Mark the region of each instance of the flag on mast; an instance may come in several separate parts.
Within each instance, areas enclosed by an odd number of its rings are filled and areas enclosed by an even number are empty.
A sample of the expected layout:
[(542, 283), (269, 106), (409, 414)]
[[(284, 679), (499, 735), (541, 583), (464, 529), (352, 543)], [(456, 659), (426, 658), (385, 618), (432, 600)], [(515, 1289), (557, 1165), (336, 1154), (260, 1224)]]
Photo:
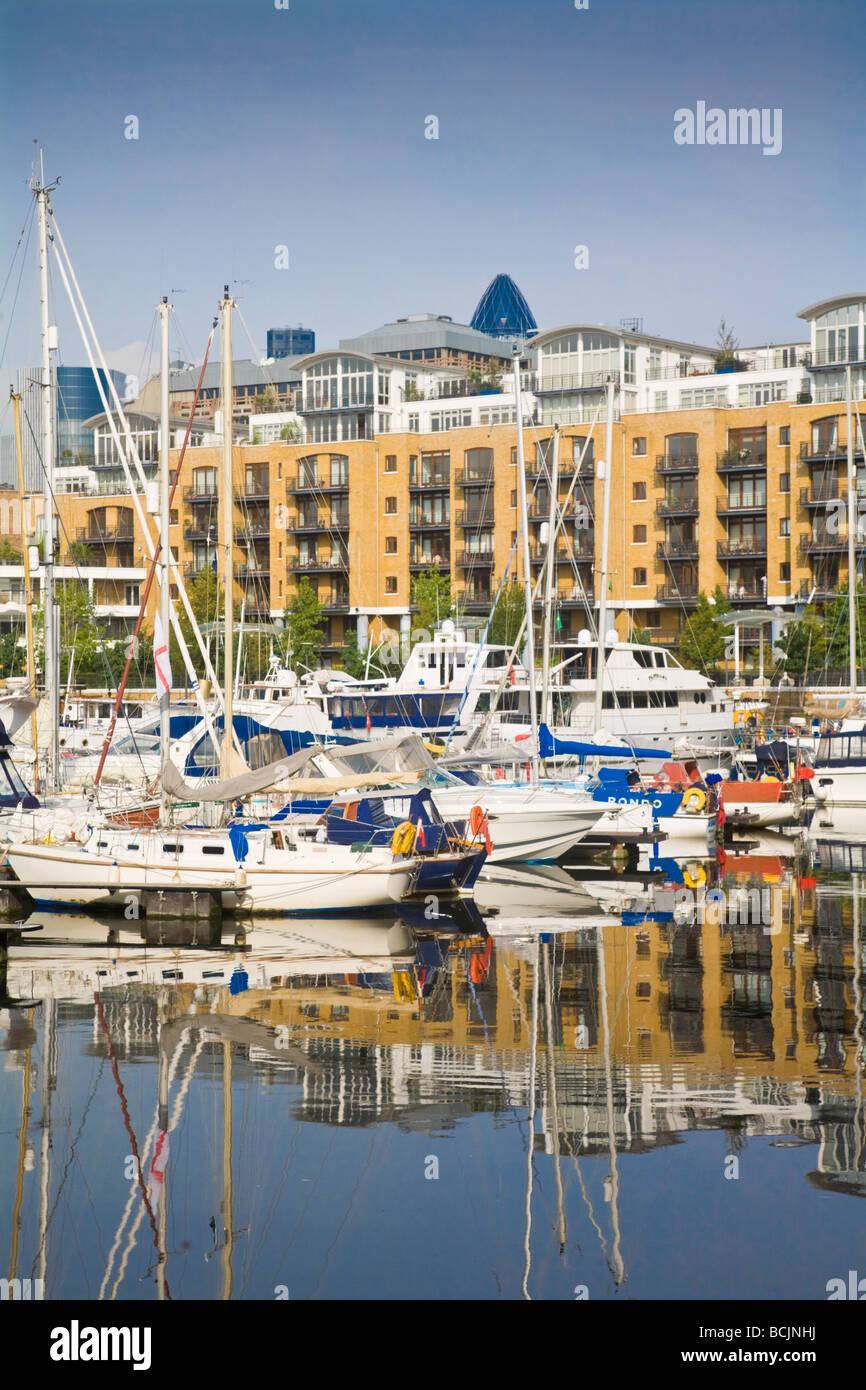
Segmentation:
[(154, 659), (157, 687), (158, 696), (168, 695), (172, 688), (172, 674), (170, 665), (169, 650), (160, 615), (157, 613), (155, 617), (154, 632)]

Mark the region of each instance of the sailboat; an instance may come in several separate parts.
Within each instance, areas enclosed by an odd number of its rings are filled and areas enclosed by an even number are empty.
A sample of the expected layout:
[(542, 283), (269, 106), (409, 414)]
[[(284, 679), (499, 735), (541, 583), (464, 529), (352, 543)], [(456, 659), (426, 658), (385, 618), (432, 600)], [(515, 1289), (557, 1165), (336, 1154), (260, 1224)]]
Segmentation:
[[(171, 682), (166, 653), (156, 653), (161, 703), (160, 740), (163, 793), (159, 823), (132, 828), (104, 818), (86, 831), (82, 841), (64, 844), (14, 843), (7, 850), (7, 864), (39, 903), (98, 906), (139, 904), (148, 892), (215, 893), (225, 910), (268, 913), (350, 910), (394, 904), (407, 893), (420, 861), (414, 853), (414, 838), (395, 840), (390, 846), (330, 844), (323, 830), (311, 836), (288, 820), (275, 827), (238, 820), (216, 828), (175, 824), (168, 782), (171, 765), (169, 705)], [(208, 790), (208, 801), (223, 801), (224, 812), (245, 792), (235, 777), (240, 761), (233, 747), (232, 674), (233, 479), (231, 318), (234, 306), (226, 285), (221, 305), (223, 360), (222, 380), (224, 437), (221, 516), (225, 631), (225, 682), (220, 760), (223, 786)], [(170, 443), (168, 424), (168, 302), (160, 304), (162, 351), (160, 620), (156, 629), (162, 643), (169, 629), (170, 607), (169, 578), (175, 565), (168, 543)]]

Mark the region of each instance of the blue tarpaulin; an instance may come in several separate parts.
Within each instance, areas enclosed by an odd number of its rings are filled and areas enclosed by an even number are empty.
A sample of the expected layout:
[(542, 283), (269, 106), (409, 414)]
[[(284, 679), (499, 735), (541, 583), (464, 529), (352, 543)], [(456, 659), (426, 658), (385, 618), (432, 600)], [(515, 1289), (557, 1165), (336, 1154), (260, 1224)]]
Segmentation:
[(558, 756), (574, 756), (578, 757), (599, 756), (609, 758), (670, 758), (671, 752), (654, 748), (631, 747), (627, 745), (594, 744), (590, 742), (560, 739), (553, 736), (547, 725), (540, 724), (538, 733), (540, 757), (547, 758)]

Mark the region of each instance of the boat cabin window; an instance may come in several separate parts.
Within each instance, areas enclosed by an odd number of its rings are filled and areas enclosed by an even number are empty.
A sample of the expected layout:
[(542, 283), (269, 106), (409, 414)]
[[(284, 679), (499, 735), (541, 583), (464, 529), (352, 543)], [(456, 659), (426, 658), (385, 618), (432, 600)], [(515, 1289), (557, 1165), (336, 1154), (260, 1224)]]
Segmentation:
[(665, 696), (665, 705), (672, 708), (677, 708), (678, 704), (678, 698), (677, 693), (668, 691), (669, 692), (664, 692)]
[(175, 843), (166, 843), (163, 847), (163, 853), (182, 853), (184, 848), (182, 845)]
[(501, 668), (506, 665), (506, 652), (503, 650), (491, 652), (487, 655), (486, 666), (488, 669)]
[(223, 855), (225, 851), (223, 846), (207, 845), (202, 846), (202, 853), (205, 855)]
[(97, 841), (97, 848), (103, 849), (104, 848), (108, 848), (108, 841), (104, 840)]
[(662, 652), (658, 652), (654, 654), (656, 667), (665, 668), (667, 664), (666, 659), (666, 654)]
[(633, 655), (634, 659), (638, 665), (645, 667), (651, 667), (653, 664), (654, 653), (638, 649), (633, 649)]
[(140, 847), (137, 843), (131, 843), (126, 846), (127, 851), (132, 852), (137, 852)]
[(639, 692), (635, 691), (632, 696), (633, 708), (638, 709), (645, 709), (649, 707), (649, 698), (647, 692)]

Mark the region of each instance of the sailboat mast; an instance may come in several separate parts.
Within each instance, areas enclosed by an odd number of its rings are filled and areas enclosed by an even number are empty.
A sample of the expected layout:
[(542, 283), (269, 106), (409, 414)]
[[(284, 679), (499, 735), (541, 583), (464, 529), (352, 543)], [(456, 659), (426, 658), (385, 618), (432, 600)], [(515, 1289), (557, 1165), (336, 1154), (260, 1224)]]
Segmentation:
[[(169, 304), (165, 295), (159, 306), (161, 354), (160, 395), (160, 487), (159, 491), (160, 513), (159, 583), (160, 615), (163, 642), (168, 644), (170, 632), (170, 555), (169, 542), (170, 506), (169, 355)], [(170, 690), (159, 691), (161, 784), (168, 764), (170, 751)], [(169, 669), (168, 653), (166, 651), (165, 670)]]
[(553, 721), (552, 707), (553, 703), (550, 685), (551, 633), (555, 579), (555, 547), (559, 465), (560, 428), (557, 423), (552, 437), (549, 462), (550, 492), (546, 567), (546, 576), (544, 608), (542, 679), (542, 708), (544, 721), (550, 725)]
[[(527, 660), (529, 679), (530, 718), (533, 746), (538, 749), (538, 716), (536, 689), (534, 630), (532, 610), (532, 579), (528, 527), (528, 516), (524, 451), (519, 347), (514, 348), (514, 385), (517, 431), (517, 452), (518, 492), (520, 511), (526, 615)], [(532, 758), (531, 763), (531, 777), (533, 785), (537, 784), (538, 777), (537, 758)]]
[[(22, 536), (22, 554), (25, 588), (25, 613), (27, 656), (27, 672), (29, 693), (36, 695), (36, 679), (30, 563), (27, 529), (25, 519), (25, 490), (20, 415), (21, 395), (11, 392), (13, 407), (17, 462), (18, 489)], [(31, 730), (34, 759), (34, 792), (39, 793), (38, 722), (35, 707), (31, 716)]]
[(607, 411), (605, 441), (605, 459), (598, 462), (597, 473), (603, 480), (603, 519), (600, 564), (600, 586), (598, 620), (598, 649), (597, 656), (594, 713), (594, 732), (601, 728), (602, 718), (606, 648), (608, 576), (608, 561), (613, 438), (613, 418), (615, 383), (612, 377), (607, 381)]
[(224, 724), (220, 760), (221, 775), (225, 780), (231, 776), (233, 724), (233, 631), (232, 627), (233, 589), (233, 478), (232, 381), (232, 314), (233, 304), (226, 284), (221, 307), (222, 369), (221, 391), (223, 418), (223, 463), (220, 514), (222, 529), (224, 604)]
[(857, 573), (856, 550), (857, 530), (856, 467), (854, 461), (852, 430), (852, 383), (851, 368), (848, 364), (846, 371), (847, 464), (848, 558), (849, 624), (849, 659), (851, 692), (857, 693), (856, 619), (857, 613)]
[(48, 232), (49, 190), (40, 184), (36, 187), (41, 326), (41, 387), (43, 494), (44, 499), (42, 592), (44, 619), (44, 664), (45, 696), (50, 702), (50, 733), (47, 782), (50, 790), (57, 791), (59, 783), (59, 695), (60, 679), (54, 581), (54, 410), (51, 355), (52, 347), (56, 348), (56, 328), (49, 324), (48, 271)]

